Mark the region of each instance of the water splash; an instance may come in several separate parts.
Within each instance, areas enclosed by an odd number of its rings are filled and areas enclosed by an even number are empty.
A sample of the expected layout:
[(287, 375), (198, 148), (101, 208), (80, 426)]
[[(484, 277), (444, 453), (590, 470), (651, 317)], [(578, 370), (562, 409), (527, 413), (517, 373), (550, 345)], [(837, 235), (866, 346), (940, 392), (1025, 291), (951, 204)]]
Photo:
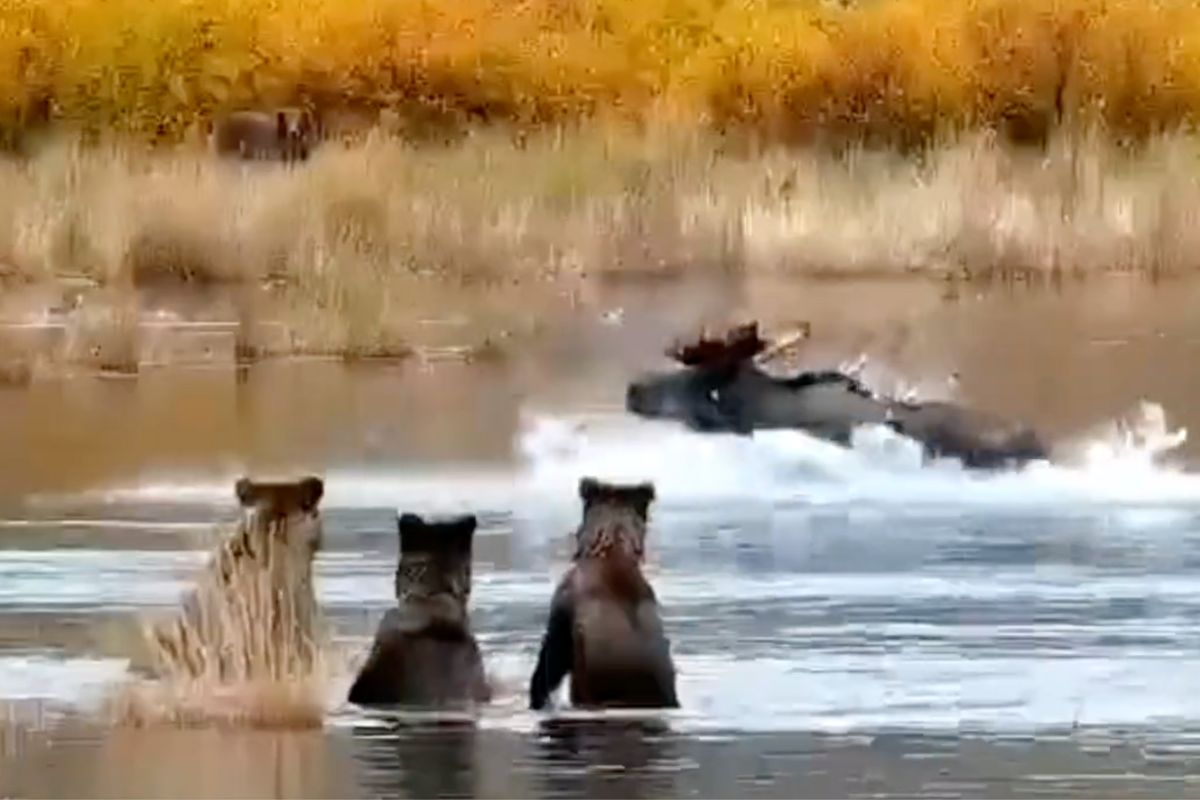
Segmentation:
[[(1064, 454), (1057, 464), (1035, 463), (1020, 471), (993, 473), (966, 471), (954, 460), (925, 465), (918, 445), (882, 426), (862, 426), (847, 449), (795, 431), (766, 431), (747, 437), (694, 434), (673, 423), (653, 422), (614, 412), (573, 416), (526, 413), (514, 444), (515, 465), (507, 468), (409, 469), (332, 469), (326, 472), (325, 508), (402, 508), (423, 513), (490, 512), (535, 513), (544, 506), (574, 506), (578, 479), (585, 474), (612, 480), (654, 480), (662, 507), (710, 508), (724, 504), (858, 504), (931, 508), (981, 507), (993, 510), (1091, 506), (1200, 506), (1200, 474), (1187, 472), (1171, 458), (1187, 437), (1186, 429), (1171, 429), (1162, 406), (1143, 401), (1128, 414), (1057, 448)], [(103, 503), (233, 505), (232, 487), (237, 473), (219, 477), (159, 479), (84, 493), (75, 500)], [(945, 395), (945, 381), (911, 387), (893, 380), (889, 394)], [(54, 504), (63, 498), (33, 498)]]
[(1131, 414), (1073, 446), (1076, 456), (1065, 464), (1035, 463), (1020, 471), (989, 473), (968, 471), (952, 460), (923, 466), (920, 446), (882, 426), (864, 426), (856, 431), (850, 448), (842, 448), (795, 431), (758, 432), (751, 437), (692, 434), (673, 424), (607, 417), (577, 418), (528, 417), (519, 445), (528, 492), (546, 497), (570, 496), (579, 475), (589, 474), (612, 480), (654, 480), (663, 502), (705, 505), (739, 500), (777, 504), (868, 504), (1030, 509), (1085, 504), (1151, 506), (1200, 504), (1200, 474), (1188, 473), (1167, 459), (1186, 439), (1186, 430), (1170, 430), (1162, 406), (1143, 402)]
[(1122, 463), (1138, 464), (1144, 468), (1151, 469), (1165, 462), (1171, 453), (1183, 445), (1187, 439), (1187, 429), (1169, 430), (1164, 409), (1156, 404), (1141, 402), (1133, 414), (1110, 421), (1080, 443), (1083, 465), (1110, 465)]

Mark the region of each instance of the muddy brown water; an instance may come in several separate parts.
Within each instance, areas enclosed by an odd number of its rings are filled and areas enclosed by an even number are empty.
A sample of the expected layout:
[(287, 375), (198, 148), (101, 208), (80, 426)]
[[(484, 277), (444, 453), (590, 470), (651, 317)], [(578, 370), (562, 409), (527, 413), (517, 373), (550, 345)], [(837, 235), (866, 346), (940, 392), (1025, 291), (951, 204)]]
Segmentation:
[(358, 731), (341, 734), (242, 732), (115, 733), (93, 739), (62, 742), (57, 750), (28, 756), (6, 780), (20, 796), (53, 797), (158, 798), (491, 797), (714, 798), (945, 797), (1004, 798), (1020, 797), (1157, 798), (1196, 797), (1200, 791), (1188, 764), (1193, 754), (1162, 744), (1129, 741), (1129, 737), (1061, 735), (1036, 742), (894, 734), (854, 740), (808, 734), (772, 735), (734, 732), (701, 740), (614, 726), (528, 736), (475, 731), (412, 730), (400, 735)]
[[(698, 716), (709, 721), (650, 730), (621, 720), (579, 725), (368, 727), (343, 709), (325, 732), (115, 730), (87, 721), (6, 739), (0, 794), (29, 797), (900, 797), (1200, 797), (1191, 711), (1200, 601), (1187, 586), (1200, 558), (1200, 510), (1184, 502), (1148, 530), (1111, 510), (998, 515), (991, 508), (872, 517), (753, 497), (721, 507), (668, 499), (657, 523), (661, 590)], [(0, 392), (0, 441), (11, 456), (0, 463), (0, 643), (2, 696), (58, 701), (77, 690), (79, 664), (119, 655), (107, 631), (140, 609), (172, 602), (207, 523), (232, 511), (221, 498), (102, 497), (88, 492), (160, 482), (211, 484), (237, 472), (354, 470), (339, 491), (354, 503), (329, 509), (330, 550), (318, 571), (331, 621), (349, 640), (365, 648), (394, 564), (394, 505), (457, 493), (456, 502), (481, 512), (476, 622), (509, 683), (507, 706), (516, 710), (558, 561), (549, 544), (569, 528), (572, 496), (545, 498), (567, 509), (548, 520), (515, 508), (495, 488), (512, 472), (521, 421), (530, 413), (616, 412), (629, 374), (657, 364), (665, 340), (705, 316), (753, 314), (778, 327), (807, 318), (818, 332), (804, 360), (825, 365), (864, 351), (904, 377), (933, 387), (957, 370), (961, 396), (1067, 437), (1126, 412), (1143, 398), (1163, 406), (1173, 427), (1197, 427), (1200, 283), (1150, 284), (1116, 277), (1061, 292), (1019, 290), (945, 302), (941, 288), (906, 282), (673, 286), (608, 290), (609, 318), (573, 316), (504, 366), (345, 366), (329, 362), (268, 362), (239, 379), (231, 365), (149, 371), (136, 379), (71, 379)], [(796, 549), (778, 538), (781, 527), (828, 537), (821, 548)], [(388, 504), (386, 485), (398, 471), (423, 478)], [(1134, 708), (1140, 705), (1179, 709), (1170, 724)], [(1084, 700), (1055, 703), (1073, 684), (1088, 685)], [(649, 458), (654, 447), (629, 441), (629, 459)], [(1199, 452), (1193, 440), (1175, 454), (1190, 464)], [(829, 719), (849, 720), (840, 734), (827, 731)]]

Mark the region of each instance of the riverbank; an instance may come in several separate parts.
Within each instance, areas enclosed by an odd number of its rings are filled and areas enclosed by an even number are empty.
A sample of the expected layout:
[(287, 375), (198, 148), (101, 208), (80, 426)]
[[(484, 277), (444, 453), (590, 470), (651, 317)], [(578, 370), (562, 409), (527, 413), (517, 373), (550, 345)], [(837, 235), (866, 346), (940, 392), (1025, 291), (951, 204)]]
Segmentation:
[[(142, 365), (228, 358), (249, 361), (280, 356), (493, 360), (529, 345), (565, 314), (611, 314), (622, 287), (710, 282), (929, 279), (948, 297), (999, 281), (1037, 284), (1118, 272), (1158, 279), (1192, 271), (1197, 233), (1190, 210), (1200, 206), (1195, 142), (1178, 136), (1158, 139), (1141, 155), (1130, 155), (1094, 138), (1073, 145), (1061, 140), (1045, 157), (1010, 151), (986, 135), (954, 140), (919, 162), (880, 152), (859, 151), (838, 159), (818, 150), (773, 151), (752, 157), (723, 150), (718, 141), (700, 136), (616, 137), (595, 131), (527, 139), (522, 145), (481, 135), (451, 149), (413, 148), (379, 131), (349, 149), (329, 145), (295, 171), (268, 164), (244, 168), (185, 150), (92, 149), (61, 144), (27, 162), (0, 162), (5, 225), (0, 225), (0, 350), (4, 383), (15, 386), (67, 368), (134, 375)], [(152, 339), (157, 326), (187, 322), (196, 334), (182, 350)]]

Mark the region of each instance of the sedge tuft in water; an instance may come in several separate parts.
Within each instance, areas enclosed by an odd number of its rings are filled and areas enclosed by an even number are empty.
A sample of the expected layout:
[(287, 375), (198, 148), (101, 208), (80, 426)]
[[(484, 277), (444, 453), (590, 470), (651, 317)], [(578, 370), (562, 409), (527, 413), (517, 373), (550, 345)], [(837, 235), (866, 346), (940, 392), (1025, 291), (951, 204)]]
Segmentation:
[(245, 478), (237, 481), (236, 492), (243, 514), (233, 533), (222, 540), (184, 601), (182, 609), (165, 619), (146, 620), (142, 632), (150, 652), (151, 670), (157, 680), (131, 686), (117, 698), (113, 710), (126, 725), (162, 722), (187, 725), (228, 724), (257, 727), (314, 727), (322, 725), (324, 707), (322, 687), (327, 683), (328, 665), (321, 651), (322, 626), (313, 583), (313, 565), (323, 537), (319, 505), (325, 487), (319, 478), (307, 477), (295, 482), (257, 483)]

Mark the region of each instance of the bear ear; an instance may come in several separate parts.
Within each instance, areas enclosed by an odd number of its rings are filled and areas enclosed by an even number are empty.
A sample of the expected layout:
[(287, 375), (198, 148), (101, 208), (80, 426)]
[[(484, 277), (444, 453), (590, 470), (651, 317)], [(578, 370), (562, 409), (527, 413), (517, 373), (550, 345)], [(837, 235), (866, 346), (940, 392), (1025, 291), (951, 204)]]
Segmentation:
[(656, 500), (656, 491), (653, 482), (647, 481), (635, 484), (614, 484), (601, 481), (593, 477), (589, 476), (581, 479), (579, 485), (579, 495), (585, 506), (607, 498), (632, 506), (643, 516), (647, 516), (649, 507)]
[(472, 513), (468, 513), (459, 516), (447, 521), (447, 524), (452, 527), (455, 532), (464, 535), (473, 535), (477, 529), (478, 525), (478, 520), (476, 515)]
[(655, 483), (648, 481), (634, 485), (628, 488), (633, 497), (637, 498), (640, 502), (651, 503), (657, 499)]
[(317, 508), (324, 495), (324, 485), (323, 480), (315, 476), (307, 476), (298, 483), (300, 509), (305, 512), (312, 512)]
[(578, 495), (585, 505), (590, 503), (604, 493), (604, 487), (599, 480), (590, 476), (586, 476), (580, 479), (578, 486)]
[(468, 513), (449, 520), (445, 523), (446, 529), (443, 534), (446, 538), (446, 543), (451, 549), (460, 553), (470, 553), (472, 549), (474, 536), (478, 526), (478, 521), (476, 515)]
[(426, 527), (425, 521), (416, 514), (407, 512), (398, 516), (397, 521), (397, 528), (399, 536), (403, 538), (407, 535), (409, 535), (423, 531)]
[(402, 553), (428, 553), (454, 551), (459, 552), (470, 552), (474, 534), (477, 528), (477, 517), (472, 513), (440, 521), (429, 521), (414, 513), (407, 512), (397, 517), (397, 527), (400, 540), (400, 549)]
[(624, 497), (637, 511), (643, 518), (648, 516), (650, 506), (656, 499), (656, 490), (653, 482), (644, 482), (635, 485), (623, 488), (622, 493)]
[(255, 505), (259, 494), (257, 486), (247, 477), (242, 477), (235, 482), (235, 493), (240, 505), (244, 508), (249, 508)]
[(403, 513), (397, 519), (397, 526), (399, 541), (399, 552), (403, 555), (430, 551), (433, 546), (431, 526), (419, 515), (412, 513)]

